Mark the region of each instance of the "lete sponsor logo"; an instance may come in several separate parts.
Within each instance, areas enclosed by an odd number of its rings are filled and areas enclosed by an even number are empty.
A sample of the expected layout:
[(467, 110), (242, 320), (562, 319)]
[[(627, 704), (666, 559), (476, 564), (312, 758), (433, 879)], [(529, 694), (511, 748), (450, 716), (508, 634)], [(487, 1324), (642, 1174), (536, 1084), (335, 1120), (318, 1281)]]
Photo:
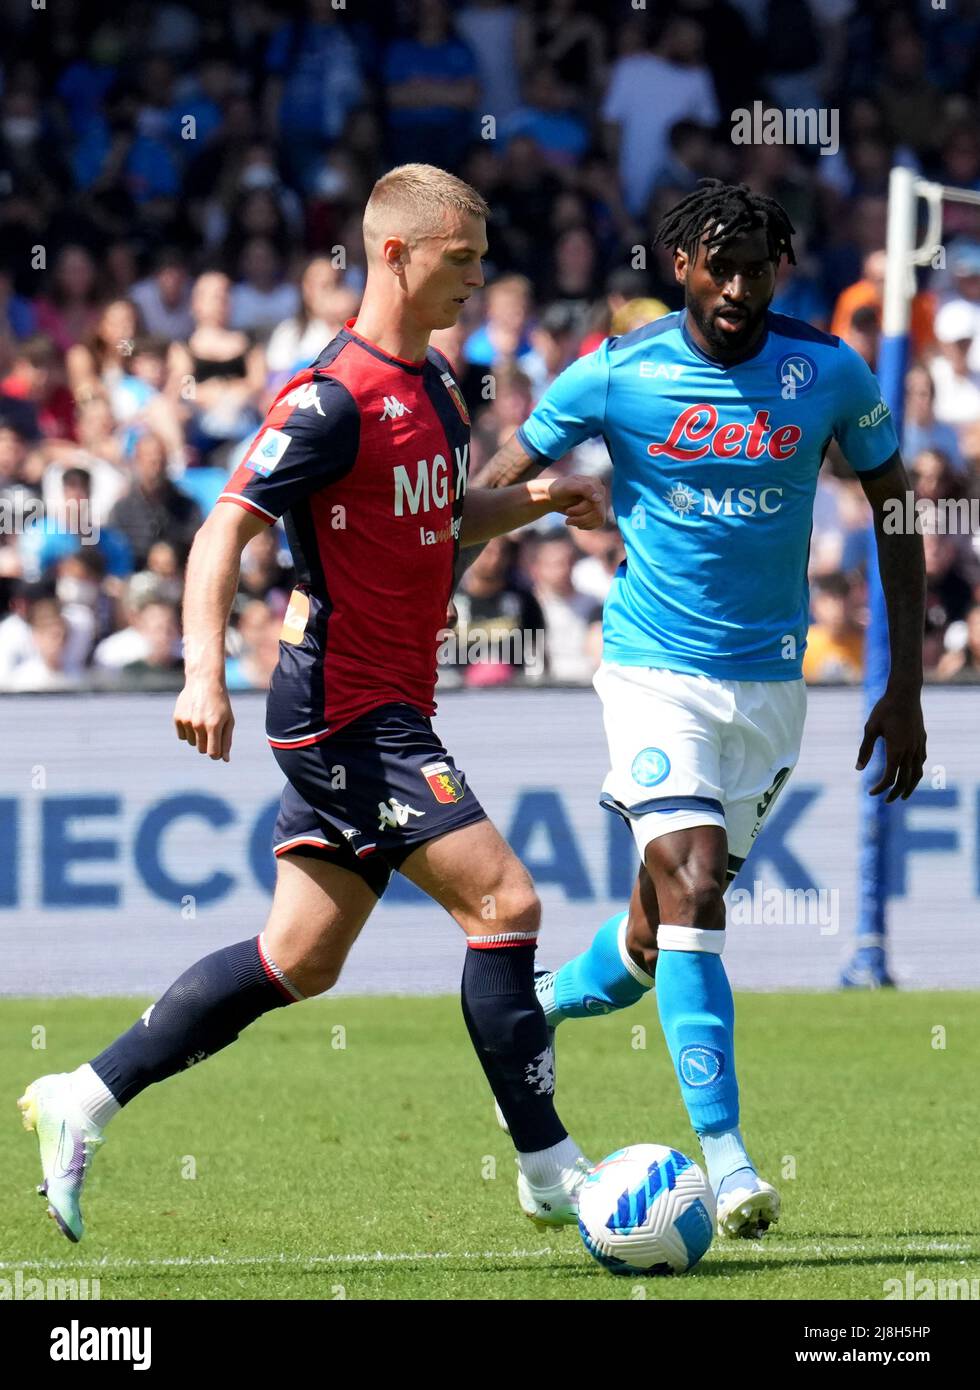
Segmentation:
[(710, 455), (717, 458), (734, 458), (740, 456), (755, 461), (767, 454), (774, 460), (782, 461), (793, 456), (802, 437), (802, 429), (796, 425), (784, 425), (772, 430), (769, 410), (758, 410), (749, 425), (731, 422), (719, 425), (718, 411), (712, 404), (700, 403), (688, 407), (677, 416), (670, 429), (666, 440), (648, 445), (648, 452), (652, 457), (665, 456), (678, 461), (694, 461)]

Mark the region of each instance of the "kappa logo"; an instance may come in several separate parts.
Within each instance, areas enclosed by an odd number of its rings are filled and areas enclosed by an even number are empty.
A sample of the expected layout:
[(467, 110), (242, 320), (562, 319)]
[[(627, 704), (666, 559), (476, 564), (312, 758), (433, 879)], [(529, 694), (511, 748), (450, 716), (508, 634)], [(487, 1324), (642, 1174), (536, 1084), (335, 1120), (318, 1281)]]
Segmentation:
[(464, 794), (464, 790), (457, 776), (444, 760), (422, 766), (421, 772), (434, 796), (437, 801), (444, 804), (452, 803), (460, 800)]
[(321, 417), (326, 417), (319, 400), (317, 385), (312, 381), (294, 388), (286, 397), (286, 403), (300, 409), (314, 408)]
[(379, 829), (403, 827), (407, 824), (410, 816), (422, 818), (426, 813), (399, 801), (392, 796), (387, 803), (380, 801), (378, 805), (379, 815)]
[(394, 396), (383, 396), (384, 409), (379, 419), (381, 421), (400, 418), (406, 414), (413, 413), (410, 408), (405, 405)]

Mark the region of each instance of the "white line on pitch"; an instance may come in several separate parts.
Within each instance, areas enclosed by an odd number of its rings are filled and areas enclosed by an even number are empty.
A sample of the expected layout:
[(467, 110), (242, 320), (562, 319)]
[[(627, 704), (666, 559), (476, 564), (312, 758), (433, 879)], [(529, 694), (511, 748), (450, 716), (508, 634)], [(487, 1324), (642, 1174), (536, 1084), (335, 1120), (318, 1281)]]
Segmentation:
[[(106, 1257), (92, 1261), (46, 1260), (0, 1262), (0, 1269), (58, 1269), (131, 1270), (155, 1268), (190, 1268), (307, 1265), (344, 1265), (384, 1263), (412, 1263), (421, 1261), (517, 1259), (534, 1258), (564, 1253), (545, 1247), (537, 1250), (522, 1250), (470, 1252), (382, 1252), (347, 1254), (307, 1255), (291, 1254), (231, 1257), (219, 1256), (151, 1258), (147, 1259)], [(572, 1247), (571, 1253), (579, 1253)]]
[[(134, 1270), (158, 1268), (187, 1269), (217, 1267), (351, 1265), (428, 1262), (453, 1260), (538, 1259), (550, 1256), (579, 1256), (581, 1252), (574, 1244), (560, 1251), (552, 1248), (449, 1252), (385, 1252), (314, 1255), (289, 1254), (249, 1256), (180, 1256), (144, 1259), (124, 1257), (85, 1261), (54, 1260), (0, 1261), (0, 1269), (53, 1269)], [(973, 1253), (975, 1248), (972, 1244), (905, 1240), (900, 1237), (882, 1238), (902, 1241), (902, 1251), (891, 1254), (868, 1242), (842, 1243), (829, 1238), (819, 1243), (800, 1245), (771, 1240), (716, 1246), (714, 1253), (734, 1256), (750, 1250), (762, 1255), (821, 1255), (827, 1250), (836, 1255), (879, 1253), (883, 1262), (893, 1260), (897, 1254), (942, 1253)]]

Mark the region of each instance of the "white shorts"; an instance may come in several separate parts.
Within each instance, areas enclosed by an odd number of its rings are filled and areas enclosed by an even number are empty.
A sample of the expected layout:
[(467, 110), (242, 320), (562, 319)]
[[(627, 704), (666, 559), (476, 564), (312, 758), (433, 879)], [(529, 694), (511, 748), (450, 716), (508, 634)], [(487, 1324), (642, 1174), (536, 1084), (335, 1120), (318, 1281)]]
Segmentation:
[(603, 785), (601, 804), (623, 816), (632, 829), (641, 857), (650, 841), (675, 831), (708, 824), (727, 828), (730, 878), (737, 872), (798, 759), (806, 710), (805, 681), (730, 681), (654, 668), (602, 663), (593, 680), (601, 700), (612, 768)]

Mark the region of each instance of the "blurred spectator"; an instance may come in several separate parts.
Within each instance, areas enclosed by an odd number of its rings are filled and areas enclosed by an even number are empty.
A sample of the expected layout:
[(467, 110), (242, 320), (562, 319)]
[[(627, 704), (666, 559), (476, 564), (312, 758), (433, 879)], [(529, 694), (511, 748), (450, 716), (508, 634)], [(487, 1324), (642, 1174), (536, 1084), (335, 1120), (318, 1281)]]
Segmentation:
[(527, 567), (532, 581), (534, 595), (543, 612), (545, 631), (545, 669), (551, 679), (560, 683), (583, 684), (590, 682), (601, 658), (601, 605), (594, 597), (578, 590), (573, 579), (573, 569), (577, 558), (574, 543), (563, 531), (545, 536), (533, 543)]
[(956, 426), (969, 424), (980, 418), (980, 372), (970, 367), (975, 319), (971, 306), (960, 302), (946, 305), (940, 322), (937, 316), (936, 334), (941, 353), (930, 362), (930, 369), (935, 390), (935, 416), (939, 421)]
[(476, 133), (473, 115), (479, 92), (476, 61), (469, 47), (454, 33), (446, 0), (416, 0), (412, 36), (397, 39), (389, 45), (382, 65), (389, 111), (388, 130), (391, 163), (398, 164), (427, 159), (438, 149), (440, 164), (452, 171), (458, 169), (469, 141)]
[(588, 125), (575, 113), (572, 91), (561, 82), (554, 68), (545, 66), (535, 70), (526, 82), (527, 100), (498, 125), (497, 136), (505, 145), (515, 138), (524, 137), (534, 140), (549, 167), (573, 168), (586, 152), (589, 144)]
[[(24, 663), (37, 657), (37, 650), (32, 633), (32, 616), (37, 605), (43, 603), (49, 605), (42, 613), (60, 612), (50, 581), (32, 584), (18, 582), (15, 586), (8, 615), (0, 621), (0, 689), (7, 689), (14, 674)], [(83, 670), (91, 643), (91, 635), (84, 626), (77, 629), (68, 624), (68, 634), (61, 667), (70, 676), (76, 676)]]
[(954, 331), (962, 331), (960, 326), (971, 325), (970, 337), (972, 341), (968, 364), (973, 373), (980, 372), (980, 242), (965, 242), (955, 247), (950, 254), (949, 266), (953, 283), (952, 296), (936, 313), (936, 336), (942, 341), (946, 335), (946, 325), (949, 320), (956, 326)]
[(132, 553), (127, 537), (112, 525), (104, 526), (96, 513), (92, 495), (92, 475), (88, 469), (74, 466), (65, 469), (61, 476), (60, 496), (52, 503), (46, 499), (44, 518), (26, 529), (21, 539), (21, 553), (25, 578), (37, 579), (63, 556), (74, 554), (83, 546), (97, 547), (102, 554), (107, 573), (118, 579), (132, 572)]
[(284, 614), (295, 579), (294, 569), (280, 562), (280, 534), (277, 527), (271, 525), (259, 533), (243, 548), (238, 591), (240, 596), (257, 599), (280, 610)]
[(845, 574), (838, 572), (820, 576), (815, 581), (811, 603), (812, 614), (803, 661), (803, 678), (810, 684), (825, 682), (857, 682), (863, 677), (864, 634), (853, 611), (854, 586)]
[(111, 393), (126, 374), (126, 365), (132, 354), (134, 340), (141, 326), (138, 311), (132, 302), (123, 299), (110, 302), (102, 311), (97, 327), (88, 340), (69, 349), (65, 356), (69, 384), (75, 401), (82, 402), (102, 393), (111, 399)]
[(913, 458), (927, 450), (935, 450), (945, 455), (957, 471), (962, 471), (965, 466), (961, 455), (956, 431), (948, 424), (936, 420), (934, 410), (935, 388), (928, 370), (922, 366), (913, 366), (906, 374), (902, 450), (904, 458)]
[(50, 338), (63, 353), (95, 332), (99, 314), (96, 266), (90, 253), (81, 245), (66, 245), (56, 256), (47, 290), (36, 302), (36, 324), (38, 332)]
[(599, 20), (587, 12), (582, 0), (548, 0), (545, 4), (534, 7), (537, 12), (525, 13), (519, 31), (519, 47), (521, 68), (526, 78), (544, 67), (551, 68), (560, 82), (576, 94), (584, 110), (598, 103), (605, 72), (607, 37)]
[(202, 274), (194, 284), (191, 303), (195, 326), (186, 344), (174, 343), (171, 348), (170, 369), (179, 380), (193, 383), (192, 395), (187, 405), (189, 442), (202, 456), (223, 445), (243, 439), (260, 424), (259, 406), (266, 377), (264, 353), (245, 332), (230, 327), (230, 284), (227, 276), (216, 271)]
[(938, 534), (926, 529), (923, 538), (926, 567), (926, 625), (927, 639), (931, 636), (933, 641), (926, 646), (932, 658), (926, 662), (927, 666), (935, 666), (941, 652), (943, 635), (950, 623), (961, 621), (975, 599), (974, 588), (964, 571), (970, 569), (969, 560), (958, 543), (958, 538), (947, 534)]
[(119, 677), (119, 685), (127, 689), (162, 690), (179, 689), (183, 683), (183, 658), (173, 655), (180, 638), (178, 614), (174, 605), (154, 599), (141, 607), (136, 620), (136, 627), (144, 646), (143, 654), (122, 667)]
[(460, 36), (474, 54), (480, 86), (480, 100), (484, 111), (495, 115), (498, 122), (505, 120), (519, 104), (521, 99), (518, 52), (518, 35), (521, 23), (517, 5), (510, 0), (472, 0), (456, 12), (455, 23)]
[(340, 272), (327, 257), (319, 256), (310, 260), (303, 272), (300, 288), (300, 302), (294, 314), (282, 318), (269, 340), (266, 350), (267, 367), (270, 374), (287, 377), (315, 359), (348, 318), (356, 315), (358, 301), (355, 295), (343, 289)]
[(501, 276), (486, 291), (486, 321), (466, 341), (464, 349), (466, 361), (474, 365), (491, 367), (502, 361), (520, 359), (532, 350), (529, 331), (532, 294), (530, 282), (522, 275)]
[[(877, 326), (880, 328), (886, 266), (887, 262), (884, 250), (876, 250), (864, 257), (862, 278), (840, 293), (834, 308), (829, 331), (851, 344), (856, 312), (866, 308), (873, 310)], [(915, 353), (922, 353), (933, 341), (933, 320), (934, 308), (932, 296), (920, 291), (912, 297), (910, 335)], [(858, 322), (857, 333), (866, 335), (870, 329), (866, 318)]]
[(70, 630), (56, 599), (39, 599), (31, 606), (29, 620), (32, 651), (3, 681), (2, 688), (12, 692), (48, 692), (75, 689), (80, 685), (80, 675), (70, 669), (68, 660)]
[(186, 339), (194, 328), (190, 309), (190, 280), (185, 257), (175, 248), (165, 248), (157, 254), (152, 275), (133, 285), (128, 296), (139, 312), (147, 333), (169, 339)]
[(364, 94), (364, 82), (358, 50), (342, 21), (342, 14), (330, 0), (306, 0), (301, 18), (284, 21), (272, 36), (265, 57), (265, 68), (270, 75), (265, 94), (266, 127), (275, 132), (288, 152), (292, 173), (301, 188), (308, 189), (321, 148), (339, 136), (348, 115)]
[(72, 440), (76, 437), (75, 406), (71, 393), (65, 384), (60, 355), (51, 340), (40, 334), (21, 342), (14, 351), (11, 371), (0, 383), (0, 417), (20, 421), (22, 430), (34, 439), (40, 434), (45, 437)]
[(249, 689), (266, 689), (279, 660), (279, 631), (281, 624), (261, 600), (253, 600), (247, 604), (238, 621), (237, 632), (240, 648), (237, 654), (226, 659), (226, 683), (230, 691)]
[[(465, 573), (455, 597), (459, 625), (450, 641), (458, 655), (464, 683), (471, 686), (506, 685), (519, 672), (538, 678), (543, 672), (543, 653), (541, 649), (544, 621), (540, 606), (530, 591), (511, 575), (513, 546), (502, 536), (490, 541)], [(474, 652), (484, 659), (475, 661), (468, 659)]]
[(600, 604), (604, 603), (618, 568), (625, 560), (625, 551), (618, 527), (613, 523), (590, 531), (574, 529), (570, 531), (571, 539), (582, 554), (572, 568), (572, 581), (577, 591), (589, 596)]
[(618, 151), (620, 180), (629, 210), (639, 216), (645, 207), (658, 173), (667, 163), (670, 129), (684, 117), (712, 126), (720, 119), (710, 72), (703, 65), (704, 32), (700, 24), (685, 15), (668, 16), (655, 47), (617, 59), (612, 68), (609, 85), (602, 107), (602, 118), (607, 122), (610, 147)]
[[(175, 606), (168, 596), (168, 583), (157, 575), (148, 571), (143, 571), (132, 576), (126, 588), (122, 603), (122, 614), (124, 625), (98, 643), (92, 657), (92, 662), (97, 671), (118, 672), (128, 665), (144, 659), (148, 651), (146, 636), (140, 621), (140, 615), (144, 607), (153, 603)], [(172, 658), (180, 655), (179, 636), (171, 649)]]
[(980, 682), (980, 604), (974, 604), (968, 611), (962, 624), (957, 625), (961, 630), (957, 635), (957, 644), (950, 649), (949, 638), (952, 632), (947, 636), (947, 650), (938, 663), (935, 673), (937, 679), (944, 681), (959, 681)]
[(158, 435), (146, 431), (137, 441), (133, 462), (134, 477), (130, 489), (114, 506), (109, 518), (109, 526), (125, 535), (132, 549), (135, 569), (143, 569), (152, 544), (158, 540), (167, 541), (186, 554), (203, 517), (197, 504), (168, 479), (166, 451), (163, 442)]
[(232, 328), (254, 334), (273, 328), (282, 320), (296, 313), (300, 304), (300, 297), (295, 285), (284, 281), (282, 262), (272, 241), (264, 237), (254, 237), (244, 245), (239, 265), (242, 278), (232, 288), (230, 323)]
[(0, 264), (0, 339), (6, 336), (15, 339), (24, 339), (33, 335), (36, 329), (36, 315), (34, 306), (29, 299), (15, 292), (15, 277), (8, 266)]
[(529, 416), (532, 405), (531, 382), (524, 372), (512, 364), (506, 364), (493, 374), (494, 397), (491, 402), (478, 411), (473, 423), (472, 437), (473, 465), (475, 470), (491, 459), (497, 450)]

